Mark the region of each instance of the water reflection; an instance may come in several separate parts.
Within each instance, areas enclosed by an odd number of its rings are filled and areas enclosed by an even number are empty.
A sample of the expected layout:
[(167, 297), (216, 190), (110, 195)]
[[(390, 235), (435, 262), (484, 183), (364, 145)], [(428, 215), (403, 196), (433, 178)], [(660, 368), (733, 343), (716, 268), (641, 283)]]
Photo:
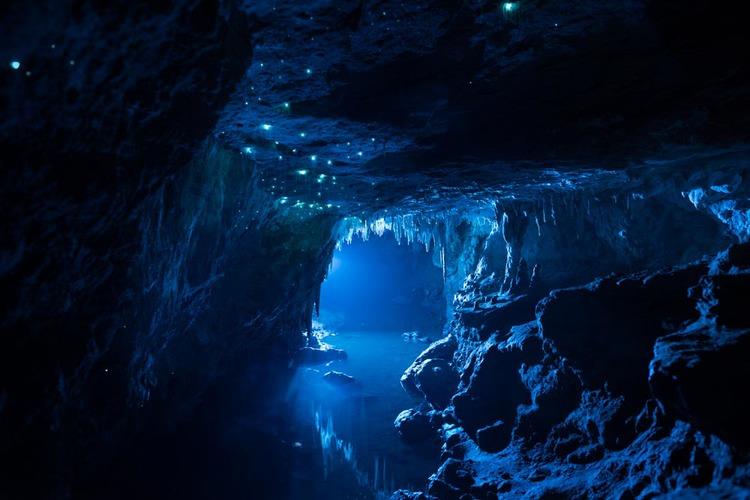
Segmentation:
[[(348, 358), (321, 367), (300, 369), (288, 396), (295, 405), (298, 420), (311, 422), (314, 435), (313, 442), (320, 447), (323, 480), (329, 489), (347, 486), (353, 491), (332, 491), (332, 498), (388, 498), (392, 492), (400, 488), (421, 488), (426, 478), (436, 468), (438, 452), (434, 449), (415, 449), (401, 442), (392, 424), (400, 411), (415, 404), (401, 389), (399, 379), (403, 371), (426, 346), (422, 343), (402, 339), (401, 332), (348, 332), (327, 338), (328, 343), (347, 351)], [(351, 387), (343, 387), (326, 383), (322, 375), (329, 370), (341, 371), (355, 377), (358, 383)], [(350, 488), (355, 482), (360, 488)], [(362, 491), (368, 492), (368, 496), (362, 496)]]
[(321, 410), (315, 410), (315, 426), (320, 438), (322, 453), (324, 478), (328, 479), (328, 472), (332, 461), (340, 457), (350, 464), (353, 470), (358, 471), (356, 460), (354, 457), (352, 444), (345, 441), (336, 436), (333, 426), (333, 417), (329, 413), (326, 418), (321, 418)]

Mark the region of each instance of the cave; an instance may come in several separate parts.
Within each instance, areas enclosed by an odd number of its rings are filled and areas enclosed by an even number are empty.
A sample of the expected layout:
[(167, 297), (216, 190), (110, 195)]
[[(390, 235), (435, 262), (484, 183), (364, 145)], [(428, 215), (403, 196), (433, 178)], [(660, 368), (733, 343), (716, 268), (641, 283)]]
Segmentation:
[(750, 314), (750, 35), (743, 6), (698, 0), (341, 1), (187, 0), (128, 2), (85, 0), (9, 1), (0, 6), (0, 176), (0, 308), (0, 499), (301, 499), (484, 500), (500, 498), (746, 498), (750, 496)]

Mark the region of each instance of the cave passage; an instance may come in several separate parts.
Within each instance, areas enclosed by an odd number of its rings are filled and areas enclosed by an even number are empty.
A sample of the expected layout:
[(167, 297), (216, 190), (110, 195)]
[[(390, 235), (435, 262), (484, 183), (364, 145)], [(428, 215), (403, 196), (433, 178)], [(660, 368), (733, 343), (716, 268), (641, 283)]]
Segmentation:
[(0, 6), (0, 453), (0, 500), (422, 500), (750, 498), (750, 95), (748, 3), (701, 0), (322, 1), (182, 0), (139, 2), (11, 0)]
[(300, 450), (311, 447), (322, 457), (322, 477), (310, 478), (310, 484), (298, 492), (305, 497), (315, 497), (312, 491), (319, 490), (323, 498), (335, 491), (347, 491), (350, 498), (386, 498), (397, 489), (417, 487), (437, 464), (437, 447), (429, 444), (421, 447), (409, 446), (401, 440), (392, 424), (399, 412), (416, 404), (404, 391), (399, 382), (402, 373), (428, 344), (440, 336), (445, 312), (441, 271), (423, 245), (397, 244), (391, 232), (365, 241), (358, 238), (336, 251), (321, 291), (321, 312), (314, 328), (321, 344), (346, 351), (346, 358), (299, 369), (290, 386), (289, 395), (300, 428), (308, 427), (309, 442), (300, 441), (294, 444)]
[(380, 237), (375, 236), (365, 241), (358, 237), (349, 244), (344, 243), (334, 254), (328, 274), (321, 288), (321, 300), (320, 321), (328, 327), (349, 331), (359, 330), (416, 331), (422, 336), (439, 336), (445, 316), (445, 303), (442, 278), (439, 262), (434, 262), (432, 249), (420, 244), (399, 244), (389, 230)]

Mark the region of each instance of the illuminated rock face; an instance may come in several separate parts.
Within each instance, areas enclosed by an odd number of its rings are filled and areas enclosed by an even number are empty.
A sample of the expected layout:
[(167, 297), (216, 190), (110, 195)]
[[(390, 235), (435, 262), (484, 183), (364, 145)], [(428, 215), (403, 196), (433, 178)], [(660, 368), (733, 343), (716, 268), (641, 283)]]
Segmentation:
[[(748, 446), (747, 426), (748, 406), (743, 395), (747, 369), (747, 321), (729, 294), (721, 298), (722, 291), (748, 285), (747, 243), (720, 253), (713, 260), (661, 271), (655, 274), (601, 279), (585, 286), (552, 291), (536, 308), (536, 321), (508, 329), (499, 317), (488, 317), (499, 329), (470, 352), (451, 408), (443, 412), (449, 423), (442, 431), (449, 455), (426, 491), (437, 498), (488, 491), (518, 496), (556, 493), (565, 496), (639, 496), (691, 489), (732, 496), (746, 488), (747, 474), (743, 458)], [(451, 335), (465, 340), (467, 328), (459, 316)], [(457, 466), (464, 472), (455, 478), (444, 471)], [(414, 494), (401, 492), (402, 497), (413, 498)]]
[(132, 498), (143, 494), (233, 498), (249, 482), (270, 498), (280, 496), (273, 476), (249, 473), (201, 490), (196, 470), (232, 471), (231, 454), (195, 456), (213, 447), (241, 404), (255, 418), (256, 470), (287, 467), (294, 441), (272, 434), (286, 425), (277, 411), (295, 363), (328, 359), (309, 334), (335, 243), (356, 231), (394, 231), (400, 239), (427, 244), (442, 271), (449, 310), (446, 341), (428, 351), (405, 375), (403, 386), (430, 407), (405, 414), (399, 425), (425, 440), (443, 433), (445, 460), (425, 492), (441, 498), (492, 495), (637, 496), (696, 488), (703, 495), (738, 495), (747, 484), (747, 421), (741, 381), (745, 379), (747, 266), (745, 246), (719, 252), (750, 237), (748, 33), (743, 13), (705, 1), (460, 2), (292, 2), (184, 0), (137, 5), (85, 1), (16, 2), (0, 8), (1, 213), (0, 234), (0, 456), (11, 457), (12, 467), (0, 472), (0, 497)]

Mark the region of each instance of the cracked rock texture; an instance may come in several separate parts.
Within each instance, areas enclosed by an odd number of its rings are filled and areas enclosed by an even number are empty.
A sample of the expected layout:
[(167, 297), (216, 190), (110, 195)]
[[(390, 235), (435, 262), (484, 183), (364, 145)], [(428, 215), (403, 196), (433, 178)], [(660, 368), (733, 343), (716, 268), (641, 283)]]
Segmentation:
[[(464, 369), (460, 384), (441, 430), (445, 460), (422, 493), (398, 491), (393, 498), (494, 498), (506, 494), (515, 497), (626, 498), (659, 495), (688, 495), (696, 492), (729, 498), (746, 495), (749, 486), (746, 424), (748, 413), (744, 382), (747, 378), (748, 330), (737, 300), (722, 301), (721, 282), (737, 288), (747, 285), (749, 245), (735, 245), (711, 259), (649, 275), (601, 279), (585, 286), (553, 291), (536, 306), (537, 320), (508, 329), (498, 320), (499, 330), (473, 350)], [(460, 320), (454, 322), (454, 336), (466, 329)]]

